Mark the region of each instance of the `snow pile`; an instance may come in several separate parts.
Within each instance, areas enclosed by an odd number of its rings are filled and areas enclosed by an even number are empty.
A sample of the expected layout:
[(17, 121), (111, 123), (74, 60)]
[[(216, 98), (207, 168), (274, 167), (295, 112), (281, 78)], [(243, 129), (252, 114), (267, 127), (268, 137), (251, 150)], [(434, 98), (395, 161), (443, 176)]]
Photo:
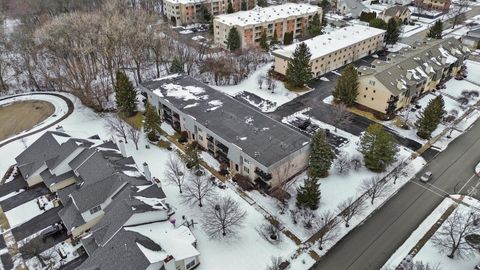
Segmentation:
[(163, 89), (167, 90), (166, 91), (166, 96), (174, 97), (185, 100), (185, 101), (192, 100), (203, 100), (208, 98), (209, 97), (205, 95), (201, 95), (206, 91), (203, 88), (195, 86), (183, 86), (176, 84), (171, 83), (167, 83), (162, 85)]
[(207, 152), (203, 151), (200, 154), (200, 158), (208, 164), (209, 166), (218, 171), (220, 170), (220, 163), (211, 155)]

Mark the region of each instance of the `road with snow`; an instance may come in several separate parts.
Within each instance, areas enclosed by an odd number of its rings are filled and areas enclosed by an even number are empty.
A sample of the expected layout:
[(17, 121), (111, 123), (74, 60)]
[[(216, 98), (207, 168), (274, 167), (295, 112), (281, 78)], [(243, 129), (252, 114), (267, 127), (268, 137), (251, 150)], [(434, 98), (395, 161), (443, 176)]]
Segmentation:
[[(458, 193), (465, 194), (472, 193), (472, 187), (480, 186), (480, 179), (474, 173), (474, 166), (480, 159), (480, 120), (477, 120), (470, 130), (451, 143), (446, 150), (442, 152), (429, 163), (424, 170), (430, 170), (433, 174), (433, 180), (426, 185), (422, 184), (417, 180), (413, 180), (408, 183), (390, 200), (362, 225), (352, 231), (349, 235), (345, 237), (334, 247), (317, 263), (310, 269), (317, 270), (328, 270), (332, 269), (343, 270), (363, 270), (380, 269), (388, 259), (395, 251), (444, 198), (447, 193)], [(471, 194), (478, 199), (479, 194)]]

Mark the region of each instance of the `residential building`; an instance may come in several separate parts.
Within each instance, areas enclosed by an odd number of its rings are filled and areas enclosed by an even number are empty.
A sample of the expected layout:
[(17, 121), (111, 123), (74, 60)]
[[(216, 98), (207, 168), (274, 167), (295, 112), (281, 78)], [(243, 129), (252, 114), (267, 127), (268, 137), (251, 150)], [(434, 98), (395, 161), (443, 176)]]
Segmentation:
[(239, 174), (249, 177), (253, 182), (264, 188), (274, 187), (305, 169), (307, 165), (310, 147), (310, 141), (308, 137), (293, 129), (261, 113), (249, 106), (186, 75), (174, 75), (143, 83), (143, 91), (147, 94), (149, 102), (158, 109), (163, 120), (179, 132), (187, 133), (189, 140), (197, 142), (199, 146), (219, 160), (221, 164), (229, 169), (232, 175)]
[(363, 3), (359, 0), (337, 0), (336, 8), (338, 12), (347, 17), (356, 18), (360, 17), (360, 14), (364, 11), (369, 11)]
[(448, 12), (449, 9), (451, 4), (451, 0), (415, 0), (415, 6), (425, 10), (432, 10), (444, 12)]
[(377, 17), (387, 22), (392, 18), (394, 18), (403, 23), (404, 22), (409, 22), (412, 12), (407, 6), (392, 6), (382, 11)]
[(242, 11), (231, 14), (227, 14), (216, 16), (213, 21), (214, 33), (214, 42), (224, 48), (227, 47), (228, 34), (233, 26), (237, 29), (241, 38), (241, 48), (255, 47), (259, 43), (262, 33), (265, 32), (268, 40), (272, 38), (276, 32), (279, 41), (282, 41), (285, 33), (289, 32), (293, 33), (294, 38), (300, 37), (304, 32), (315, 14), (322, 16), (322, 11), (320, 7), (307, 4), (303, 4), (287, 3), (287, 4), (265, 7), (256, 7), (249, 11)]
[[(317, 77), (359, 59), (371, 54), (384, 47), (384, 42), (385, 30), (359, 25), (354, 25), (343, 28), (303, 41), (309, 48), (312, 55), (311, 58), (312, 73)], [(272, 52), (275, 60), (274, 71), (285, 76), (288, 64), (298, 44), (293, 44)]]
[(480, 28), (476, 28), (478, 29), (471, 30), (466, 33), (462, 38), (462, 41), (463, 43), (471, 48), (476, 49), (480, 49)]
[(405, 6), (409, 5), (414, 1), (412, 0), (380, 0), (380, 3), (391, 5), (398, 5)]
[(186, 25), (203, 21), (207, 12), (210, 16), (214, 16), (227, 13), (228, 4), (230, 1), (235, 12), (240, 11), (243, 2), (247, 9), (251, 9), (255, 7), (256, 3), (256, 0), (165, 0), (163, 6), (163, 13), (171, 23), (177, 26)]
[[(188, 228), (181, 226), (173, 229), (170, 223), (166, 222), (173, 213), (161, 188), (152, 181), (147, 163), (143, 164), (143, 174), (139, 171), (133, 158), (126, 156), (125, 147), (120, 140), (118, 145), (111, 141), (102, 141), (96, 136), (85, 139), (73, 138), (62, 132), (47, 132), (16, 157), (18, 171), (29, 185), (45, 184), (56, 197), (57, 205), (61, 205), (58, 214), (67, 232), (74, 241), (80, 240), (89, 257), (78, 269), (150, 269), (187, 270), (199, 264), (199, 252), (195, 249), (196, 241)], [(129, 232), (147, 224), (159, 229), (155, 233), (164, 236), (159, 240), (142, 234), (142, 232)], [(152, 252), (158, 254), (153, 262), (150, 256)]]
[(393, 53), (388, 55), (387, 61), (375, 60), (369, 67), (363, 66), (358, 69), (359, 79), (358, 95), (356, 101), (361, 106), (380, 114), (392, 114), (408, 105), (413, 103), (420, 97), (426, 93), (436, 89), (437, 85), (456, 75), (470, 51), (454, 37), (441, 40), (426, 40), (413, 44), (411, 48), (403, 48), (397, 53)]

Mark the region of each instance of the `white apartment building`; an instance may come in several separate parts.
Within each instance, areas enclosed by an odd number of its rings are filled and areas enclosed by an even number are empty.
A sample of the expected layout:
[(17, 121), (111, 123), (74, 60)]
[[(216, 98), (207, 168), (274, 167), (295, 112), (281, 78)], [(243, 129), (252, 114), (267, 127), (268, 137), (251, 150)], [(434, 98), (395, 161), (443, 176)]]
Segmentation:
[[(385, 30), (359, 25), (353, 25), (322, 35), (303, 41), (309, 48), (312, 55), (311, 58), (312, 72), (316, 78), (328, 72), (336, 69), (375, 52), (384, 47), (384, 42)], [(298, 44), (293, 44), (272, 52), (275, 58), (274, 71), (285, 76), (288, 62), (291, 58)]]

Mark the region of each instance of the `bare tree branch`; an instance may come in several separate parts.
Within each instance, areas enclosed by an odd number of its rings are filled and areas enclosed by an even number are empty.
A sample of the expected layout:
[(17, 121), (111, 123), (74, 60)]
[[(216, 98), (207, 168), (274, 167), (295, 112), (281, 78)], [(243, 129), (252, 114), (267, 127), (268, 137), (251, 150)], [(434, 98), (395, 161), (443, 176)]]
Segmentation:
[(170, 156), (166, 164), (165, 179), (169, 182), (175, 184), (179, 188), (179, 192), (182, 193), (182, 188), (184, 184), (186, 177), (186, 167), (184, 163), (173, 155), (170, 155)]
[(210, 201), (206, 211), (204, 215), (203, 222), (203, 227), (208, 235), (213, 238), (224, 237), (228, 235), (235, 235), (242, 226), (245, 221), (247, 215), (245, 211), (240, 209), (240, 205), (235, 200), (230, 197), (221, 197)]

